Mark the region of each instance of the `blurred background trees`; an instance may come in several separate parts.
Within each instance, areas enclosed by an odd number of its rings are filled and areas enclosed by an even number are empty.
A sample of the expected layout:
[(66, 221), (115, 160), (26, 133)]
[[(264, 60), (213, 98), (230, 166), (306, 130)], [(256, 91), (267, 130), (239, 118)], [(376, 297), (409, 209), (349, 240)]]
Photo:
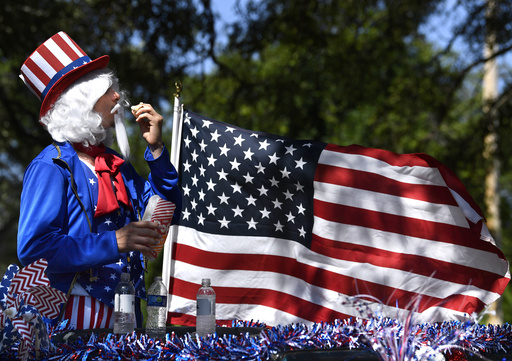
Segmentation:
[[(21, 64), (39, 44), (60, 30), (66, 31), (93, 59), (107, 53), (111, 56), (111, 64), (134, 103), (149, 101), (169, 118), (166, 137), (170, 148), (172, 103), (175, 80), (183, 83), (182, 101), (188, 109), (238, 126), (304, 139), (314, 139), (343, 145), (354, 144), (382, 148), (401, 153), (418, 152), (430, 154), (454, 170), (487, 215), (485, 178), (498, 164), (496, 196), (501, 223), (493, 233), (508, 259), (512, 259), (512, 173), (510, 165), (512, 122), (510, 51), (512, 47), (512, 4), (505, 0), (438, 0), (434, 1), (376, 0), (234, 0), (237, 17), (221, 23), (209, 0), (150, 0), (109, 2), (102, 0), (5, 0), (0, 15), (0, 208), (1, 216), (0, 268), (4, 270), (9, 263), (17, 263), (16, 244), (17, 223), (23, 171), (33, 157), (51, 141), (37, 121), (39, 103), (18, 77)], [(495, 96), (483, 101), (484, 64), (491, 58), (497, 59), (498, 81)], [(491, 133), (495, 134), (491, 157), (485, 157), (484, 140)], [(503, 299), (504, 315), (512, 315), (510, 285)], [(142, 154), (143, 142), (134, 138), (132, 142), (133, 154)], [(489, 42), (490, 33), (494, 42), (493, 52), (484, 52), (484, 45)], [(147, 167), (135, 159), (134, 164), (141, 174), (147, 174)], [(160, 273), (156, 262), (151, 273)]]

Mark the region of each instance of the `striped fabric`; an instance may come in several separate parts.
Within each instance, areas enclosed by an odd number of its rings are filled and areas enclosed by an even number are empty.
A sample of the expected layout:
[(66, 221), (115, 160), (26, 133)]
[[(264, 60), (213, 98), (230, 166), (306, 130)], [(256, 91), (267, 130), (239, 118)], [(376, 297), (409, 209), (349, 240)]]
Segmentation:
[(78, 329), (112, 328), (114, 323), (113, 310), (103, 303), (92, 297), (88, 296), (71, 295), (67, 304), (64, 319), (68, 319), (70, 325), (72, 325)]
[[(397, 154), (383, 150), (354, 146), (345, 147), (309, 141), (299, 141), (239, 128), (189, 112), (185, 116), (180, 154), (180, 178), (183, 195), (182, 215), (178, 226), (173, 231), (177, 241), (172, 247), (169, 318), (172, 323), (190, 325), (195, 324), (195, 296), (202, 278), (210, 278), (217, 295), (217, 317), (220, 322), (234, 319), (255, 320), (271, 325), (299, 322), (311, 323), (357, 316), (406, 316), (412, 310), (417, 311), (419, 320), (434, 321), (466, 318), (500, 297), (510, 279), (508, 261), (496, 246), (485, 225), (481, 211), (457, 177), (444, 165), (424, 154)], [(353, 296), (361, 296), (355, 304)]]
[(55, 102), (63, 91), (67, 89), (73, 82), (85, 74), (94, 70), (105, 68), (108, 64), (109, 60), (109, 56), (105, 55), (93, 60), (64, 32), (59, 32), (47, 40), (34, 51), (27, 59), (22, 66), (20, 72), (20, 77), (31, 91), (41, 100), (40, 118), (44, 116)]
[(90, 61), (90, 59), (80, 47), (64, 32), (60, 32), (53, 36), (44, 43), (26, 60), (21, 69), (22, 78), (36, 96), (42, 101), (48, 91), (55, 82), (63, 75), (74, 68)]

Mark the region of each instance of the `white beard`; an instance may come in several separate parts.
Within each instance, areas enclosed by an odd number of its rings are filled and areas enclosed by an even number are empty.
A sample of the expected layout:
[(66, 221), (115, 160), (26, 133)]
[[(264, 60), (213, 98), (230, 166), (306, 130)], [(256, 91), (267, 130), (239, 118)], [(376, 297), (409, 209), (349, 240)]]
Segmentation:
[(130, 154), (130, 146), (128, 140), (127, 133), (124, 121), (124, 108), (120, 108), (114, 116), (115, 126), (115, 131), (117, 143), (119, 147), (120, 151), (122, 155), (125, 160), (129, 160)]

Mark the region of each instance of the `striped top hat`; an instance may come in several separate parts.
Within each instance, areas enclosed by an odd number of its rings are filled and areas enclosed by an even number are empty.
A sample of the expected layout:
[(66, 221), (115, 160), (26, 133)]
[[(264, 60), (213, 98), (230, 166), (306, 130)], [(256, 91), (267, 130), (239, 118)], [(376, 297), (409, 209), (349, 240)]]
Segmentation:
[(65, 33), (61, 31), (50, 38), (37, 48), (24, 63), (21, 69), (20, 77), (29, 88), (41, 101), (40, 117), (44, 116), (62, 93), (65, 90), (76, 80), (85, 74), (93, 70), (105, 68), (109, 62), (109, 56), (105, 55), (92, 61), (83, 50)]

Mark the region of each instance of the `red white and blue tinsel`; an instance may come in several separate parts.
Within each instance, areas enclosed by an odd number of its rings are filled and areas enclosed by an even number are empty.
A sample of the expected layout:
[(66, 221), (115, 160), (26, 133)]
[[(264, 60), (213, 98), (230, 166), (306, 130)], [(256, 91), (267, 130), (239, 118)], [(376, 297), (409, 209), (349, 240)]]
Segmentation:
[[(86, 336), (73, 337), (73, 332), (65, 322), (48, 331), (51, 339), (65, 333), (65, 337), (58, 342), (51, 340), (53, 346), (40, 352), (39, 359), (46, 360), (284, 360), (288, 352), (300, 350), (316, 351), (321, 350), (346, 350), (371, 352), (375, 355), (373, 359), (391, 360), (432, 361), (436, 360), (459, 361), (478, 359), (489, 360), (512, 360), (512, 328), (510, 324), (498, 325), (480, 325), (473, 322), (464, 322), (452, 321), (443, 323), (414, 325), (408, 329), (399, 321), (387, 318), (375, 319), (353, 319), (341, 320), (331, 323), (321, 323), (310, 326), (299, 324), (271, 327), (252, 322), (234, 321), (232, 327), (254, 327), (258, 333), (246, 332), (235, 334), (225, 334), (220, 327), (218, 333), (200, 339), (192, 332), (179, 336), (174, 332), (167, 333), (165, 340), (154, 340), (141, 333), (135, 332), (123, 336), (110, 333), (99, 334), (92, 332)], [(15, 342), (11, 348), (3, 350), (0, 354), (1, 360), (15, 360), (17, 356), (17, 346)], [(29, 351), (31, 358), (37, 354), (33, 346)]]
[[(362, 317), (312, 325), (294, 324), (271, 327), (252, 321), (233, 321), (231, 327), (217, 327), (217, 333), (200, 339), (190, 328), (169, 327), (165, 340), (155, 340), (140, 332), (123, 335), (117, 335), (105, 330), (73, 330), (66, 320), (53, 326), (42, 322), (42, 317), (57, 318), (59, 306), (65, 299), (65, 294), (50, 287), (44, 272), (47, 264), (45, 260), (40, 260), (21, 270), (15, 265), (10, 266), (0, 283), (0, 324), (2, 328), (0, 342), (0, 360), (156, 360), (294, 360), (293, 352), (307, 352), (307, 360), (315, 360), (315, 352), (332, 352), (330, 360), (363, 359), (357, 352), (363, 352), (365, 360), (398, 361), (460, 361), (483, 360), (512, 360), (512, 326), (508, 324), (498, 325), (481, 325), (476, 317), (467, 322), (451, 321), (440, 323), (414, 323), (414, 311), (403, 320), (381, 317), (366, 306), (364, 297), (354, 297), (344, 301), (359, 309)], [(353, 355), (345, 356), (351, 351)]]

